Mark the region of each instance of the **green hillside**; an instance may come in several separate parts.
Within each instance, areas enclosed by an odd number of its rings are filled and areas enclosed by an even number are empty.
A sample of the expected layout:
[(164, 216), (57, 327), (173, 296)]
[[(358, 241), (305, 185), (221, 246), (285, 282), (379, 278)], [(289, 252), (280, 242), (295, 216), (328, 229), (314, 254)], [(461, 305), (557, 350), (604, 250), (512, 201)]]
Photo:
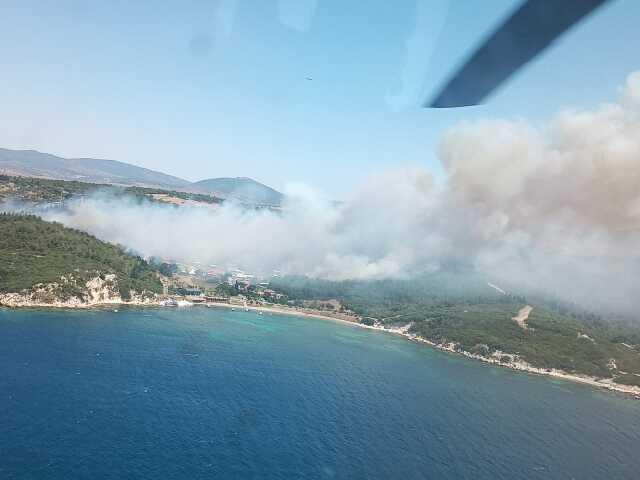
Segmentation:
[(86, 281), (99, 275), (115, 274), (121, 296), (125, 299), (129, 298), (130, 290), (138, 292), (161, 292), (162, 286), (155, 271), (141, 258), (127, 253), (118, 247), (101, 241), (90, 235), (80, 231), (67, 228), (55, 222), (46, 222), (37, 217), (29, 215), (17, 215), (2, 213), (0, 217), (0, 292), (18, 292), (40, 283), (53, 283), (60, 282), (61, 276), (72, 277), (79, 281), (65, 284), (58, 294), (62, 298), (83, 294), (82, 287)]
[[(515, 355), (538, 368), (556, 368), (571, 372), (603, 378), (611, 378), (620, 383), (640, 385), (640, 328), (634, 319), (609, 318), (583, 310), (575, 305), (568, 306), (539, 298), (527, 298), (521, 295), (502, 294), (487, 285), (486, 280), (474, 272), (460, 271), (425, 275), (408, 280), (351, 281), (335, 282), (299, 277), (286, 277), (274, 280), (270, 287), (287, 295), (294, 303), (309, 299), (336, 298), (346, 308), (361, 316), (363, 323), (382, 323), (388, 326), (412, 325), (410, 332), (437, 343), (456, 343), (461, 350), (486, 356), (498, 351)], [(526, 304), (534, 306), (527, 321), (528, 328), (524, 329), (513, 320), (518, 311)]]

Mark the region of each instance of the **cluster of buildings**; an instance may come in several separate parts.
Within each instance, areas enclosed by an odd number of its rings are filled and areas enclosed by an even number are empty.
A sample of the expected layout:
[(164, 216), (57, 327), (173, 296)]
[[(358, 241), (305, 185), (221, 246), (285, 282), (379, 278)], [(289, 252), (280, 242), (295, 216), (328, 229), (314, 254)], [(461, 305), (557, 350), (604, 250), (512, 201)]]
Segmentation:
[(253, 284), (247, 279), (237, 279), (231, 283), (238, 292), (247, 293), (251, 293), (268, 300), (273, 300), (277, 301), (281, 300), (286, 296), (269, 288), (269, 282), (261, 282)]
[[(227, 285), (235, 290), (238, 295), (249, 298), (259, 297), (267, 301), (282, 301), (286, 296), (271, 289), (268, 281), (263, 281), (255, 275), (232, 266), (224, 267), (213, 265), (204, 265), (198, 262), (187, 264), (168, 261), (166, 263), (174, 263), (177, 267), (178, 278), (177, 285), (171, 289), (176, 295), (188, 297), (192, 301), (218, 301), (228, 299), (211, 295), (212, 291), (219, 285)], [(275, 277), (280, 276), (280, 271), (274, 271), (270, 276)], [(211, 285), (210, 289), (206, 285)]]
[(256, 293), (266, 299), (278, 301), (283, 300), (286, 296), (281, 293), (275, 292), (274, 290), (268, 289), (263, 289), (265, 290), (260, 290)]
[(232, 286), (244, 285), (249, 286), (254, 282), (255, 276), (247, 273), (237, 268), (233, 268), (227, 272), (227, 283)]

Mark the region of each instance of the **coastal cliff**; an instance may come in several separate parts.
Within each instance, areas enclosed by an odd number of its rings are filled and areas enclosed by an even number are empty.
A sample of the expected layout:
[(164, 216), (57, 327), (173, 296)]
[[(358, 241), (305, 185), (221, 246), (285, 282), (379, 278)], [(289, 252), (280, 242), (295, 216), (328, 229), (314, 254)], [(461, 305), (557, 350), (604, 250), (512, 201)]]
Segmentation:
[[(29, 289), (24, 289), (20, 292), (0, 293), (0, 305), (12, 308), (27, 307), (49, 307), (72, 308), (84, 308), (101, 305), (115, 304), (148, 305), (157, 304), (157, 295), (152, 292), (145, 292), (139, 293), (133, 290), (129, 291), (127, 300), (123, 299), (119, 291), (116, 274), (108, 274), (94, 277), (80, 285), (76, 278), (61, 277), (60, 282), (44, 284), (38, 284)], [(71, 283), (74, 294), (64, 294)]]

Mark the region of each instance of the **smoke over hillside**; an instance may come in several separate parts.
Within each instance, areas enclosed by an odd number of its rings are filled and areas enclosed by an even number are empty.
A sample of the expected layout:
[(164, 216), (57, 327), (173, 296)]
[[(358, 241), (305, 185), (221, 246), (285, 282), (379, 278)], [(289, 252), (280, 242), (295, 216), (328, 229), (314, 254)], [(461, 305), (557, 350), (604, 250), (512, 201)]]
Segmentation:
[(289, 193), (282, 215), (266, 212), (245, 212), (230, 205), (216, 210), (130, 203), (102, 196), (71, 204), (69, 212), (51, 218), (148, 255), (221, 264), (237, 264), (253, 270), (268, 271), (272, 268), (334, 279), (400, 276), (439, 268), (443, 261), (453, 259), (474, 265), (497, 281), (532, 285), (558, 292), (574, 300), (598, 299), (632, 309), (640, 290), (634, 279), (640, 272), (637, 261), (640, 245), (640, 71), (629, 76), (616, 102), (588, 111), (562, 111), (542, 129), (521, 121), (490, 120), (456, 126), (443, 136), (438, 154), (448, 176), (443, 184), (435, 184), (427, 170), (405, 169), (374, 174), (337, 206), (302, 188)]

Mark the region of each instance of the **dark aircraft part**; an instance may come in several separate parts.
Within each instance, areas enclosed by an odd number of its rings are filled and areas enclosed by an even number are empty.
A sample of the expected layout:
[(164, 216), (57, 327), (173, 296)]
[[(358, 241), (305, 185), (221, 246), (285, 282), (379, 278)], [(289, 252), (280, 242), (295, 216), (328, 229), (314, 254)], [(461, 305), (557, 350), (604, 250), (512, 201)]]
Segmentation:
[(485, 41), (450, 79), (435, 97), (423, 106), (434, 108), (444, 108), (476, 105), (480, 103), (516, 71), (539, 54), (568, 29), (576, 23), (609, 0), (527, 0)]

